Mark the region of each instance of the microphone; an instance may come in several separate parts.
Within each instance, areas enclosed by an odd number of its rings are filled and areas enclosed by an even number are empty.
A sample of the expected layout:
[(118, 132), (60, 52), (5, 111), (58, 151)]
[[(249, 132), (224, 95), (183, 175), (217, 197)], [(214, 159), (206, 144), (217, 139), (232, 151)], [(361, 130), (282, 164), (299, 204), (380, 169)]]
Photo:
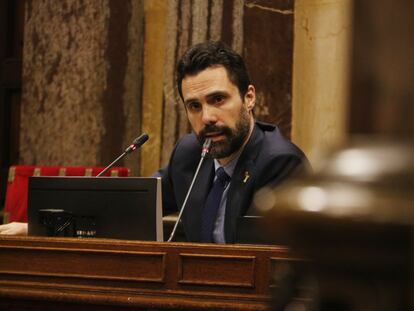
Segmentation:
[(127, 147), (123, 153), (119, 156), (102, 171), (95, 177), (99, 177), (103, 175), (121, 159), (129, 153), (130, 153), (134, 151), (143, 145), (149, 138), (148, 134), (144, 133), (138, 137), (133, 141), (131, 145)]
[(126, 148), (124, 152), (128, 154), (134, 151), (145, 143), (149, 138), (148, 134), (145, 133), (141, 135), (134, 140), (131, 145)]
[(206, 156), (209, 152), (211, 147), (211, 139), (207, 138), (204, 143), (202, 148), (201, 157), (199, 162), (195, 173), (189, 188), (186, 195), (185, 199), (181, 207), (178, 217), (176, 221), (173, 229), (167, 242), (171, 242), (174, 236), (183, 212), (194, 184), (202, 164)]

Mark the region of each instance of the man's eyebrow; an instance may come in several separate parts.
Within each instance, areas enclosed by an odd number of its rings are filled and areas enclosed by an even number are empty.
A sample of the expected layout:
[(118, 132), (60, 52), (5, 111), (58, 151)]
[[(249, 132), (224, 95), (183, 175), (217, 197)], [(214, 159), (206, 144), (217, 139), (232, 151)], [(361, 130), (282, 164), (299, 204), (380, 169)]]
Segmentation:
[(228, 96), (230, 94), (226, 91), (222, 90), (217, 90), (219, 91), (215, 91), (210, 93), (206, 95), (206, 98), (209, 99), (214, 97), (218, 95), (224, 96)]
[[(210, 99), (218, 95), (224, 96), (228, 96), (230, 94), (227, 91), (223, 90), (218, 90), (207, 94), (207, 95), (204, 96), (208, 99)], [(184, 104), (188, 104), (192, 102), (196, 102), (200, 101), (196, 98), (189, 98), (184, 100)]]

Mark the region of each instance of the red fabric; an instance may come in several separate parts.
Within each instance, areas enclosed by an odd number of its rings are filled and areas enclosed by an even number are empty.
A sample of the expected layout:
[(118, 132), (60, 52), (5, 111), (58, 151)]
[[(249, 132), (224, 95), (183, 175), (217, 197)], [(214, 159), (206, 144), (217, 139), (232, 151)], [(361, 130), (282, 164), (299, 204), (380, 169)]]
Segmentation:
[[(4, 210), (6, 218), (10, 222), (16, 221), (21, 222), (27, 222), (27, 212), (28, 190), (28, 178), (36, 173), (36, 175), (43, 176), (85, 176), (87, 167), (68, 167), (52, 166), (48, 167), (44, 166), (40, 167), (36, 166), (26, 166), (20, 165), (18, 166), (14, 166), (14, 177), (12, 181), (8, 182), (7, 187), (5, 205)], [(118, 177), (125, 177), (129, 176), (129, 169), (125, 167), (113, 167), (103, 176), (111, 176), (111, 171), (116, 171)], [(92, 172), (92, 176), (95, 176), (105, 168), (101, 167), (91, 167)], [(11, 170), (9, 172), (10, 175)]]
[(65, 172), (64, 176), (85, 176), (85, 167), (64, 167), (66, 168), (61, 168), (65, 170)]
[[(122, 177), (128, 177), (129, 175), (129, 169), (125, 167), (112, 167), (111, 169), (106, 172), (103, 176), (111, 176), (112, 172), (114, 172), (115, 176)], [(95, 176), (99, 174), (104, 168), (105, 167), (93, 167), (92, 170), (92, 176)]]
[(14, 178), (12, 182), (8, 182), (7, 187), (5, 204), (4, 211), (8, 222), (16, 221), (27, 222), (27, 204), (28, 182), (28, 178), (33, 175), (34, 170), (36, 166), (16, 166)]
[[(40, 169), (40, 175), (38, 176), (57, 176), (59, 175), (59, 171), (60, 167), (56, 166), (44, 167), (45, 166), (41, 167), (36, 167)], [(17, 165), (16, 169), (18, 167)]]

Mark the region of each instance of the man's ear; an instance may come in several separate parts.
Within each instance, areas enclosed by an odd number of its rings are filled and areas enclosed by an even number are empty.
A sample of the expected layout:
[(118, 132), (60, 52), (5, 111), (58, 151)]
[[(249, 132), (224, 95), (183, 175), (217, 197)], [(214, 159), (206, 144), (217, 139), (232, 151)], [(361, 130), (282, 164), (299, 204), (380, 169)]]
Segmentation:
[(252, 111), (255, 105), (256, 98), (255, 89), (253, 85), (249, 85), (246, 93), (244, 97), (244, 98), (248, 111)]

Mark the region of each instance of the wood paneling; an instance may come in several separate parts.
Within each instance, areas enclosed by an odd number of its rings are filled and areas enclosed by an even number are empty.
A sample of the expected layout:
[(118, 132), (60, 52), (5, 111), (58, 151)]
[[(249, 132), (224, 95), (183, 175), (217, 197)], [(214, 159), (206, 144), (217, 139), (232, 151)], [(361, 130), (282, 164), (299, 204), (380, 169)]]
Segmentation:
[[(246, 287), (254, 288), (255, 257), (249, 256), (229, 256), (181, 254), (180, 256), (179, 275), (179, 284), (185, 284), (215, 286)], [(224, 269), (227, 274), (221, 274)]]
[(126, 307), (160, 309), (166, 308), (196, 310), (262, 310), (267, 309), (271, 294), (271, 259), (288, 260), (290, 257), (287, 248), (272, 246), (225, 245), (178, 243), (165, 243), (93, 239), (50, 238), (28, 237), (8, 237), (0, 236), (0, 308), (8, 306), (9, 310), (16, 310), (23, 305), (31, 303), (31, 310), (39, 310), (53, 306), (76, 307), (88, 305), (91, 310), (101, 310), (110, 307)]
[[(118, 259), (120, 252), (116, 251), (75, 249), (67, 248), (40, 247), (35, 249), (14, 247), (2, 247), (0, 244), (0, 250), (2, 254), (2, 262), (0, 265), (0, 274), (14, 275), (44, 278), (48, 277), (55, 278), (73, 278), (78, 279), (107, 281), (112, 280), (123, 281), (146, 282), (163, 282), (165, 270), (165, 253), (155, 252), (142, 253), (144, 252), (131, 251), (123, 253), (123, 261), (122, 266), (116, 264), (112, 265), (107, 264)], [(26, 261), (14, 261), (15, 256), (23, 258), (30, 258), (30, 270)], [(89, 262), (89, 264), (79, 264)], [(53, 261), (49, 260), (53, 257)]]

